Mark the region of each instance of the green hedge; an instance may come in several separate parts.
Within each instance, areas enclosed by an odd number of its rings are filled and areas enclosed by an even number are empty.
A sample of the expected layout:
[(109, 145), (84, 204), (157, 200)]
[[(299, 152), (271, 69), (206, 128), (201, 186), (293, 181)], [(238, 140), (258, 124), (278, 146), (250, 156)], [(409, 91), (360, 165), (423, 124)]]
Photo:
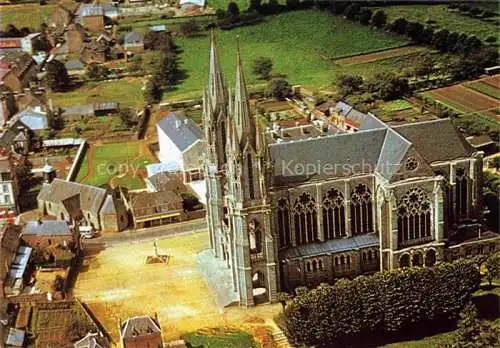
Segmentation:
[(285, 323), (292, 339), (309, 345), (328, 346), (362, 341), (368, 335), (383, 335), (384, 333), (408, 330), (422, 325), (427, 326), (457, 319), (460, 311), (480, 284), (480, 275), (475, 263), (469, 260), (460, 260), (453, 263), (445, 263), (429, 268), (409, 268), (378, 273), (372, 276), (361, 276), (353, 280), (340, 280), (334, 285), (322, 285), (312, 290), (298, 295), (289, 304), (284, 313)]

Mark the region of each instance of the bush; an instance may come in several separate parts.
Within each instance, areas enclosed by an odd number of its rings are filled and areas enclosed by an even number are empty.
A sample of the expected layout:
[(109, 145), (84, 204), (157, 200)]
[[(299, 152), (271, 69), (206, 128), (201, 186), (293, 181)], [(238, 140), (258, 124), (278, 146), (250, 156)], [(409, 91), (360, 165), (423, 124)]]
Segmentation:
[(340, 280), (333, 286), (323, 285), (307, 292), (301, 292), (288, 304), (284, 313), (286, 326), (292, 337), (299, 342), (310, 345), (328, 346), (362, 341), (363, 337), (397, 331), (412, 330), (418, 327), (430, 327), (457, 319), (461, 310), (470, 299), (472, 294), (480, 285), (480, 275), (476, 265), (472, 260), (460, 260), (453, 263), (444, 263), (434, 267), (420, 268), (408, 268), (378, 273), (372, 276), (361, 276), (353, 280)]

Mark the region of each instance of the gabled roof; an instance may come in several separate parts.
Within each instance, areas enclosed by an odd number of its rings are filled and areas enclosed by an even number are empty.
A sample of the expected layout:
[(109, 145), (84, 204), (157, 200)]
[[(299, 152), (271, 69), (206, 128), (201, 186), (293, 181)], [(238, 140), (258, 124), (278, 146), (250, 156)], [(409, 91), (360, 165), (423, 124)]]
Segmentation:
[(37, 199), (59, 204), (67, 199), (79, 195), (80, 209), (84, 211), (90, 211), (97, 214), (99, 211), (106, 197), (106, 190), (101, 188), (67, 181), (56, 178), (52, 183), (43, 185)]
[(140, 33), (133, 31), (129, 32), (127, 32), (124, 36), (124, 41), (125, 43), (132, 42), (132, 43), (139, 42), (143, 40), (143, 36)]
[(42, 130), (48, 128), (48, 123), (46, 113), (36, 110), (30, 107), (23, 110), (18, 113), (9, 121), (9, 125), (14, 124), (13, 120), (19, 120), (28, 128), (33, 131), (38, 130)]
[(459, 158), (469, 157), (474, 151), (473, 147), (463, 138), (455, 128), (450, 119), (439, 119), (430, 121), (394, 126), (392, 128), (412, 143), (416, 149), (428, 163), (451, 160)]
[(89, 332), (87, 335), (80, 340), (74, 343), (74, 348), (103, 348), (97, 341), (98, 335), (99, 337), (98, 333), (94, 333)]
[(153, 192), (129, 192), (129, 199), (130, 205), (133, 210), (156, 207), (167, 204), (176, 203), (182, 202), (182, 198), (179, 193), (175, 190), (169, 190), (171, 191)]
[(67, 60), (69, 61), (65, 62), (65, 67), (68, 71), (75, 70), (83, 70), (85, 67), (84, 63), (79, 59), (73, 59), (71, 60)]
[(161, 172), (153, 175), (148, 178), (148, 179), (157, 192), (172, 191), (179, 191), (183, 187), (182, 183), (178, 177), (178, 176), (173, 173), (165, 172)]
[(335, 105), (335, 109), (340, 115), (345, 116), (347, 115), (352, 108), (352, 106), (340, 101)]
[(146, 335), (153, 333), (161, 333), (159, 325), (155, 320), (148, 316), (138, 316), (127, 319), (122, 325), (121, 328), (121, 338), (127, 338), (139, 336)]
[(46, 220), (42, 221), (32, 220), (27, 222), (27, 223), (23, 230), (22, 235), (27, 235), (50, 236), (72, 236), (72, 233), (66, 221), (60, 220)]
[(157, 129), (167, 135), (167, 136), (181, 152), (183, 152), (197, 142), (203, 139), (203, 134), (200, 128), (190, 119), (175, 113), (170, 113), (157, 124)]

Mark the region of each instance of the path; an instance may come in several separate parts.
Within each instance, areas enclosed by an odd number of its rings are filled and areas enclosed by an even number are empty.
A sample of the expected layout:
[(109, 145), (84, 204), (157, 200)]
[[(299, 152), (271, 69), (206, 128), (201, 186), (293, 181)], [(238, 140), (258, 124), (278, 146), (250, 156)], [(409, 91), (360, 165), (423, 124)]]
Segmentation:
[[(86, 180), (93, 177), (95, 169), (94, 166), (93, 159), (94, 161), (94, 156), (96, 149), (96, 144), (89, 144), (87, 151), (87, 152), (84, 157), (84, 160), (87, 161), (87, 166), (88, 170), (86, 175), (78, 181), (81, 183), (85, 183)], [(81, 169), (82, 164), (83, 166), (83, 161), (81, 162), (79, 172)]]

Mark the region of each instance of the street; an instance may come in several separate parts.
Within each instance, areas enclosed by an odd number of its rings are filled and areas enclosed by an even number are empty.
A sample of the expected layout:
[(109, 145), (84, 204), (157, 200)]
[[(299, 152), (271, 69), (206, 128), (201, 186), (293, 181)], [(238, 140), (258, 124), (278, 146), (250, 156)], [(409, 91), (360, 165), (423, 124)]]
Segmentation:
[(168, 225), (136, 230), (129, 230), (122, 232), (110, 234), (106, 234), (92, 239), (84, 239), (83, 244), (85, 249), (97, 247), (103, 248), (116, 246), (122, 244), (128, 244), (165, 238), (175, 236), (197, 233), (206, 231), (206, 220), (203, 218), (194, 220)]

